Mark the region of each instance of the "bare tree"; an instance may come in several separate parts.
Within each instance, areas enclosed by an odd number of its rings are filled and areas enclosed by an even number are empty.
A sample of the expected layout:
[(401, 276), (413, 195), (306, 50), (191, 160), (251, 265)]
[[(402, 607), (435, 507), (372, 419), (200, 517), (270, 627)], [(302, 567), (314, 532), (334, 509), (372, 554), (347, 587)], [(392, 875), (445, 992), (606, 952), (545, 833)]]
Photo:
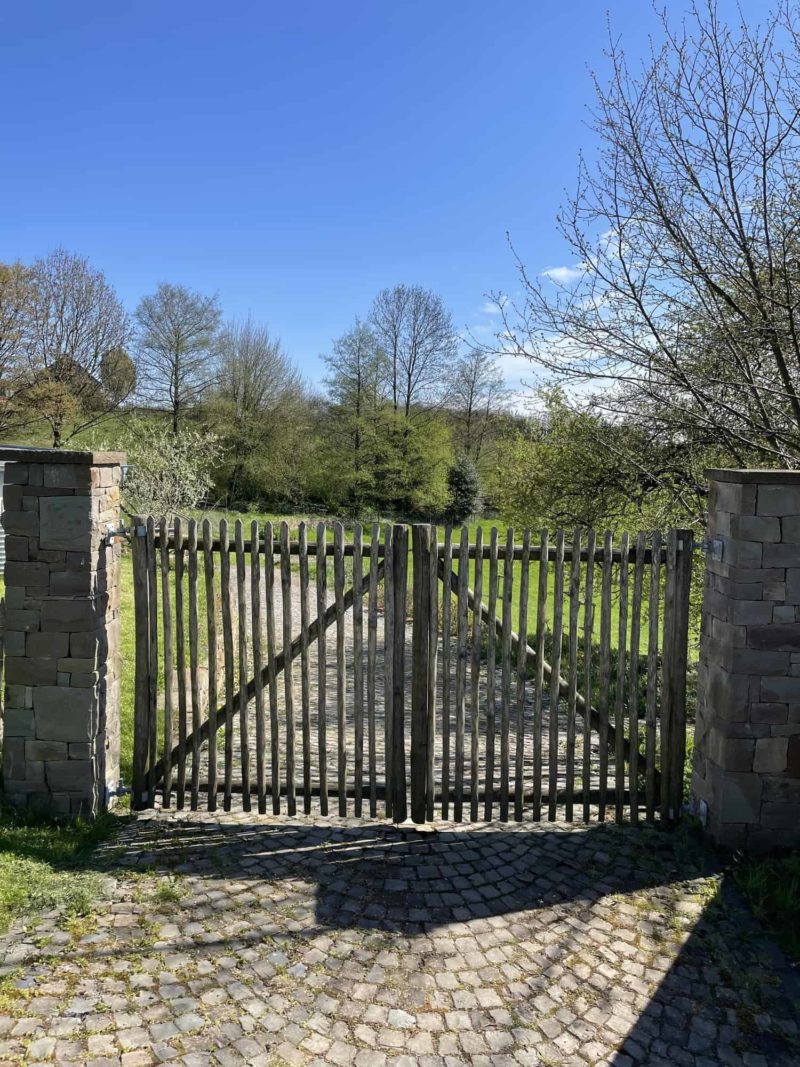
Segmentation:
[(419, 286), (398, 285), (393, 288), (383, 290), (374, 300), (369, 319), (370, 324), (389, 361), (391, 370), (392, 398), (395, 411), (401, 410), (408, 418), (414, 405), (428, 405), (441, 402), (446, 392), (448, 364), (456, 357), (457, 339), (451, 316), (439, 296)]
[(535, 278), (518, 259), (524, 294), (517, 302), (496, 301), (503, 315), (502, 346), (536, 362), (552, 380), (596, 385), (588, 400), (593, 410), (648, 426), (654, 435), (736, 461), (796, 466), (800, 460), (800, 39), (796, 4), (782, 4), (762, 29), (744, 24), (733, 29), (721, 21), (713, 0), (693, 5), (686, 25), (662, 16), (662, 39), (638, 73), (632, 72), (616, 41), (610, 41), (610, 83), (595, 82), (597, 102), (593, 123), (601, 149), (596, 163), (580, 162), (577, 192), (559, 216), (559, 226), (571, 253), (570, 264)]
[(492, 419), (504, 410), (508, 397), (508, 392), (495, 354), (486, 348), (476, 345), (467, 350), (457, 362), (452, 387), (452, 403), (460, 424), (461, 450), (475, 465), (479, 463), (486, 438)]
[[(135, 382), (135, 373), (125, 351), (130, 332), (127, 313), (102, 272), (91, 269), (86, 259), (60, 249), (31, 267), (23, 318), (21, 347), (25, 364), (25, 384), (20, 392), (29, 415), (45, 420), (51, 430), (53, 447), (57, 447), (117, 409), (130, 393)], [(112, 365), (121, 368), (124, 357), (126, 373), (108, 376)]]
[(234, 407), (238, 417), (247, 420), (275, 410), (284, 402), (288, 394), (293, 395), (302, 390), (302, 382), (297, 368), (283, 349), (280, 339), (271, 335), (267, 326), (257, 324), (248, 318), (244, 323), (232, 322), (225, 325), (218, 339), (218, 362), (216, 388), (219, 395), (228, 399)]
[(168, 408), (171, 414), (173, 432), (177, 433), (186, 410), (196, 404), (215, 379), (215, 345), (221, 317), (221, 310), (216, 296), (205, 296), (178, 285), (161, 283), (153, 294), (143, 298), (136, 309), (137, 347), (141, 369), (141, 385), (144, 395), (154, 404)]

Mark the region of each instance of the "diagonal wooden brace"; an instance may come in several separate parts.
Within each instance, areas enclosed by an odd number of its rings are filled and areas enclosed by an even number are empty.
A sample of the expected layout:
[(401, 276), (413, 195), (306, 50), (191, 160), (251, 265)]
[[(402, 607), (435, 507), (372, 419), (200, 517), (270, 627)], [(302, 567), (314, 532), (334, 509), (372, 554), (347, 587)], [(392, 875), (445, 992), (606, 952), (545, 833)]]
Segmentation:
[[(287, 657), (285, 648), (274, 657), (274, 677), (269, 665), (262, 669), (259, 681), (254, 677), (249, 680), (245, 691), (247, 705), (254, 698), (258, 687), (265, 688), (284, 670), (287, 662), (292, 662), (300, 655), (302, 648), (302, 638), (299, 634), (291, 643)], [(326, 610), (320, 623), (320, 617), (315, 618), (309, 625), (307, 635), (308, 645), (315, 641), (321, 631), (327, 631), (336, 620), (336, 604), (332, 603)], [(210, 727), (207, 717), (200, 726), (198, 734), (198, 746), (208, 740)], [(154, 766), (154, 778), (157, 785), (163, 780), (164, 768), (163, 756)], [(217, 731), (222, 728), (226, 720), (226, 706), (223, 702), (217, 709)], [(352, 609), (355, 598), (354, 590), (352, 586), (344, 595), (344, 611)], [(237, 690), (233, 700), (233, 714), (235, 715), (240, 705), (240, 694)], [(385, 565), (382, 561), (377, 568), (377, 582), (383, 579)], [(195, 731), (186, 738), (185, 744), (188, 752), (194, 743)], [(180, 746), (175, 746), (172, 752), (172, 763), (178, 762)]]
[[(578, 692), (576, 696), (576, 709), (584, 718), (589, 715), (592, 726), (599, 730), (600, 720), (599, 712), (589, 704), (584, 696)], [(613, 751), (616, 741), (616, 730), (613, 724), (609, 723), (607, 728), (608, 746)], [(559, 675), (558, 682), (558, 697), (567, 697), (569, 690), (568, 682)], [(513, 629), (510, 636), (512, 652), (518, 656), (520, 642), (519, 636)], [(481, 603), (480, 612), (482, 620), (488, 625), (493, 624), (487, 607)], [(626, 762), (630, 763), (632, 747), (630, 739), (625, 738), (623, 743)], [(458, 576), (456, 572), (450, 571), (450, 587), (454, 593), (458, 594)], [(470, 610), (474, 612), (476, 606), (475, 595), (471, 589), (467, 589), (467, 601)], [(536, 655), (535, 650), (526, 644), (525, 665), (529, 660), (535, 661)], [(543, 661), (544, 674), (548, 679), (552, 679), (553, 670), (549, 662)], [(446, 580), (444, 564), (441, 560), (438, 565), (439, 576), (444, 585)], [(494, 624), (497, 634), (502, 637), (503, 629), (502, 621), (495, 617)], [(658, 789), (660, 782), (660, 772), (655, 769), (655, 784)], [(645, 756), (639, 749), (640, 766), (644, 766)]]

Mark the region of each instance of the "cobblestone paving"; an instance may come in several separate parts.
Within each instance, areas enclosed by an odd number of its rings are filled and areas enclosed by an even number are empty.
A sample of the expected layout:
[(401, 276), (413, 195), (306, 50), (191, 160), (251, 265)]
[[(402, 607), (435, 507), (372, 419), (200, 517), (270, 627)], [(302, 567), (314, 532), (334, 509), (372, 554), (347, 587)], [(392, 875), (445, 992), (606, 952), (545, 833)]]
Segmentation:
[(420, 1065), (424, 1067), (615, 1064), (775, 1067), (799, 1063), (797, 979), (728, 886), (721, 885), (686, 835), (631, 828), (491, 824), (478, 828), (440, 824), (425, 833), (368, 821), (198, 815), (152, 815), (129, 821), (118, 841), (102, 850), (98, 863), (108, 874), (108, 901), (91, 920), (67, 922), (55, 913), (13, 930), (0, 943), (0, 1063), (78, 1063), (91, 1065), (254, 1064)]

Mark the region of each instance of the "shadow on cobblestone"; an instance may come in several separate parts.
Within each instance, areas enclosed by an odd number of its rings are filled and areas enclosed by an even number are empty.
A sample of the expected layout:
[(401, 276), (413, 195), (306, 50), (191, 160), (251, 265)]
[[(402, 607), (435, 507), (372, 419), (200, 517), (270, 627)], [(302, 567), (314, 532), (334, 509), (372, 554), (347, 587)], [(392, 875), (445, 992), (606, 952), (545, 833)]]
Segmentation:
[(613, 1065), (780, 1067), (800, 1063), (797, 1041), (798, 990), (786, 963), (689, 835), (607, 826), (493, 824), (464, 828), (447, 823), (425, 833), (368, 821), (163, 814), (131, 821), (117, 843), (98, 852), (99, 866), (113, 877), (114, 888), (94, 930), (71, 941), (57, 934), (49, 945), (42, 934), (59, 928), (55, 917), (23, 941), (7, 939), (4, 962), (19, 968), (24, 1010), (0, 1022), (0, 1064), (61, 1049), (60, 1061), (105, 1064), (355, 1064), (359, 1067), (456, 1067), (460, 1064)]

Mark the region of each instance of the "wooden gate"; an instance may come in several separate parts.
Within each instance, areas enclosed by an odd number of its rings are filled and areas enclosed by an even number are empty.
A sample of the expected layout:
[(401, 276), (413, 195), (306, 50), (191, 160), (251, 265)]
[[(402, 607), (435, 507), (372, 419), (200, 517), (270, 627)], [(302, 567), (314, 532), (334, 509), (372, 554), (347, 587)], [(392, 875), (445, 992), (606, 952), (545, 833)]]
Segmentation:
[(475, 819), (677, 819), (681, 808), (685, 746), (688, 613), (693, 539), (690, 530), (622, 536), (617, 547), (608, 532), (600, 545), (594, 531), (520, 539), (508, 529), (503, 545), (495, 528), (484, 545), (481, 529), (444, 530), (441, 544), (433, 526), (372, 526), (366, 539), (360, 525), (346, 538), (342, 524), (319, 524), (312, 542), (303, 523), (292, 541), (288, 525), (252, 524), (249, 540), (237, 521), (232, 541), (224, 519), (216, 536), (208, 522), (168, 525), (137, 518), (133, 545), (136, 616), (136, 681), (133, 806), (218, 807), (280, 811), (328, 814), (331, 797), (339, 814), (385, 816), (396, 820)]

